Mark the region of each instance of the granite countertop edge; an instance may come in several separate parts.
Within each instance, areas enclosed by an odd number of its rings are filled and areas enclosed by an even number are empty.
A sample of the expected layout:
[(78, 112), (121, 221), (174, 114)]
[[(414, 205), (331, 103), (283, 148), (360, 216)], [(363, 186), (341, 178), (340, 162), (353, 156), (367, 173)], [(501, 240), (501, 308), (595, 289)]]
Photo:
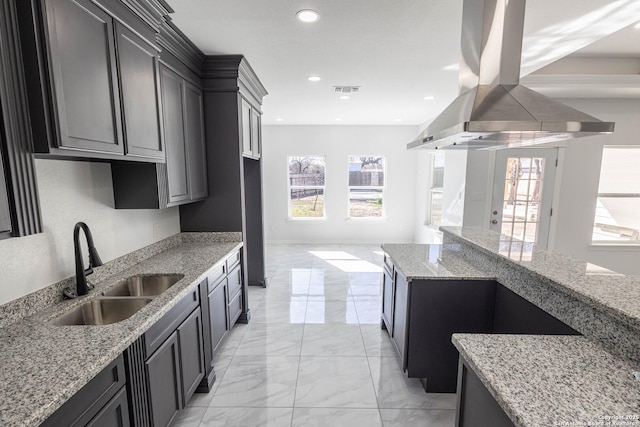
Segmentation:
[(431, 279), (444, 280), (496, 280), (495, 275), (481, 270), (471, 265), (461, 257), (451, 254), (447, 254), (447, 259), (438, 258), (438, 266), (441, 271), (434, 271), (433, 267), (429, 268), (426, 264), (428, 248), (432, 246), (442, 246), (437, 244), (390, 244), (386, 243), (381, 245), (382, 249), (391, 259), (395, 268), (399, 270), (405, 277), (408, 281), (417, 280), (427, 280)]
[[(242, 247), (242, 241), (207, 241), (205, 232), (201, 234), (183, 237), (181, 241), (119, 272), (100, 281), (88, 296), (58, 303), (6, 326), (0, 329), (0, 354), (3, 358), (3, 368), (0, 374), (0, 422), (3, 426), (17, 425), (37, 426), (44, 421), (143, 334), (156, 322), (187, 295), (194, 290), (212, 268), (224, 261), (228, 255)], [(101, 296), (102, 291), (115, 284), (119, 280), (135, 274), (178, 273), (185, 275), (182, 279), (129, 318), (115, 324), (96, 326), (53, 326), (48, 324), (52, 319), (80, 304)], [(38, 360), (52, 363), (39, 375), (42, 366), (36, 365)], [(185, 265), (189, 271), (176, 271), (175, 265)], [(74, 350), (82, 352), (84, 348), (87, 354), (75, 354)], [(67, 346), (57, 345), (67, 339)], [(43, 351), (49, 352), (46, 357), (42, 355)]]

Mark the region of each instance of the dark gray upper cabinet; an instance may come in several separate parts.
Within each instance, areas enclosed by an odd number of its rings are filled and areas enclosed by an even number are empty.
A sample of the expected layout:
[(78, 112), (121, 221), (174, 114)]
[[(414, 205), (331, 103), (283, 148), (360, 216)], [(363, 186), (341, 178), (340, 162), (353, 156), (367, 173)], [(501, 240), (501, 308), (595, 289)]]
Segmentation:
[(185, 114), (183, 106), (184, 79), (166, 67), (162, 67), (161, 76), (163, 107), (163, 123), (166, 141), (167, 155), (166, 176), (168, 187), (168, 204), (175, 204), (190, 199), (187, 166), (187, 157), (185, 141)]
[[(166, 164), (146, 165), (128, 162), (112, 162), (112, 173), (115, 204), (115, 208), (134, 209), (166, 208), (200, 200), (208, 196), (205, 144), (204, 139), (202, 94), (199, 88), (163, 63), (160, 67), (164, 137), (166, 145)], [(137, 186), (132, 186), (130, 182), (136, 182)]]
[(155, 31), (126, 6), (112, 0), (27, 0), (16, 2), (20, 25), (20, 36), (28, 88), (30, 114), (36, 152), (69, 158), (136, 160), (150, 162), (164, 162), (159, 79), (159, 49), (155, 44)]
[(189, 183), (190, 199), (194, 201), (206, 198), (208, 194), (207, 183), (207, 176), (206, 155), (204, 139), (204, 121), (203, 100), (202, 91), (194, 85), (185, 80), (184, 91), (185, 133), (185, 137), (187, 149), (187, 161), (189, 173)]
[(142, 157), (155, 158), (163, 161), (165, 157), (162, 140), (160, 91), (159, 84), (159, 69), (158, 50), (123, 25), (116, 23), (116, 34), (121, 84), (121, 99), (124, 122), (124, 133), (126, 137), (126, 154)]
[(111, 16), (89, 0), (45, 0), (44, 5), (44, 14), (46, 21), (46, 37), (49, 47), (48, 54), (51, 73), (51, 80), (58, 137), (55, 146), (61, 149), (74, 149), (124, 154), (117, 74), (113, 20)]
[(250, 105), (243, 97), (241, 103), (242, 136), (243, 155), (250, 158), (259, 159), (261, 154), (261, 113)]

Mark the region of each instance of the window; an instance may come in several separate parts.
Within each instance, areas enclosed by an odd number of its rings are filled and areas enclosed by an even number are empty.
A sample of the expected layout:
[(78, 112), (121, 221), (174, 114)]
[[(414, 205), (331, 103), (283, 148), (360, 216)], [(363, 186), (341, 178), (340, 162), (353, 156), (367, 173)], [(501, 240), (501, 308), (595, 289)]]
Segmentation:
[(442, 217), (442, 205), (445, 155), (441, 152), (431, 154), (431, 174), (430, 187), (428, 196), (429, 200), (428, 219), (427, 223), (436, 226), (440, 226)]
[(385, 161), (384, 157), (378, 156), (349, 156), (349, 163), (348, 167), (349, 175), (349, 204), (348, 209), (350, 218), (380, 218), (384, 217), (384, 207), (383, 203), (384, 195), (385, 169)]
[(289, 205), (289, 218), (325, 218), (325, 160), (324, 156), (289, 156), (288, 161)]
[(624, 147), (604, 147), (603, 152), (596, 209), (592, 240), (596, 242), (615, 243), (627, 243), (640, 244), (640, 146), (628, 146)]

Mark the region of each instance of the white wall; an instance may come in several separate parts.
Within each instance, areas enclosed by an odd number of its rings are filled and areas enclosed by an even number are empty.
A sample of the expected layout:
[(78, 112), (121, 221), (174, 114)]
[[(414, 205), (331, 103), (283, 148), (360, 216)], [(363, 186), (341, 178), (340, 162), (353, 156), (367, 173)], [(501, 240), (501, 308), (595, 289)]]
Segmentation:
[[(302, 126), (272, 125), (263, 127), (263, 146), (262, 150), (265, 238), (268, 242), (330, 242), (334, 243), (363, 242), (381, 243), (386, 242), (412, 242), (414, 232), (416, 177), (416, 152), (406, 150), (406, 144), (414, 139), (417, 134), (417, 126)], [(326, 220), (288, 220), (287, 201), (287, 159), (288, 155), (326, 155)], [(348, 155), (384, 155), (386, 161), (385, 220), (348, 220)]]
[[(0, 305), (13, 300), (75, 274), (73, 247), (73, 227), (76, 222), (83, 221), (90, 227), (96, 247), (103, 261), (108, 261), (179, 232), (179, 212), (177, 208), (161, 210), (115, 210), (114, 205), (110, 165), (106, 163), (36, 159), (35, 163), (44, 227), (44, 232), (36, 235), (0, 240)], [(154, 224), (158, 231), (154, 237)]]
[(602, 153), (602, 146), (607, 145), (640, 145), (640, 99), (572, 99), (561, 101), (603, 120), (615, 122), (615, 132), (610, 135), (595, 136), (569, 141), (564, 152), (557, 200), (559, 204), (554, 208), (555, 224), (555, 232), (551, 239), (552, 248), (556, 251), (573, 255), (581, 259), (628, 274), (640, 274), (640, 247), (603, 246), (591, 246), (591, 240)]

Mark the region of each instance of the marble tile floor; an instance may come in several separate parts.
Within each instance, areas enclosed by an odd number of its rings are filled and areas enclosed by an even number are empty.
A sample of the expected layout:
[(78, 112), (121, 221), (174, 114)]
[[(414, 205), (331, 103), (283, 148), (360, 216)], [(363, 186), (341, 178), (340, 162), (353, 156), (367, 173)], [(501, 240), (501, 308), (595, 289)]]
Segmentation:
[(249, 287), (249, 304), (253, 317), (248, 325), (236, 324), (215, 357), (217, 380), (213, 390), (207, 394), (195, 394), (173, 425), (178, 427), (287, 426), (372, 427), (376, 426), (395, 427), (452, 427), (454, 423), (455, 394), (425, 393), (417, 379), (409, 379), (403, 374), (386, 332), (380, 329), (382, 254), (379, 245), (333, 245), (269, 244), (266, 253), (266, 264), (269, 288)]

